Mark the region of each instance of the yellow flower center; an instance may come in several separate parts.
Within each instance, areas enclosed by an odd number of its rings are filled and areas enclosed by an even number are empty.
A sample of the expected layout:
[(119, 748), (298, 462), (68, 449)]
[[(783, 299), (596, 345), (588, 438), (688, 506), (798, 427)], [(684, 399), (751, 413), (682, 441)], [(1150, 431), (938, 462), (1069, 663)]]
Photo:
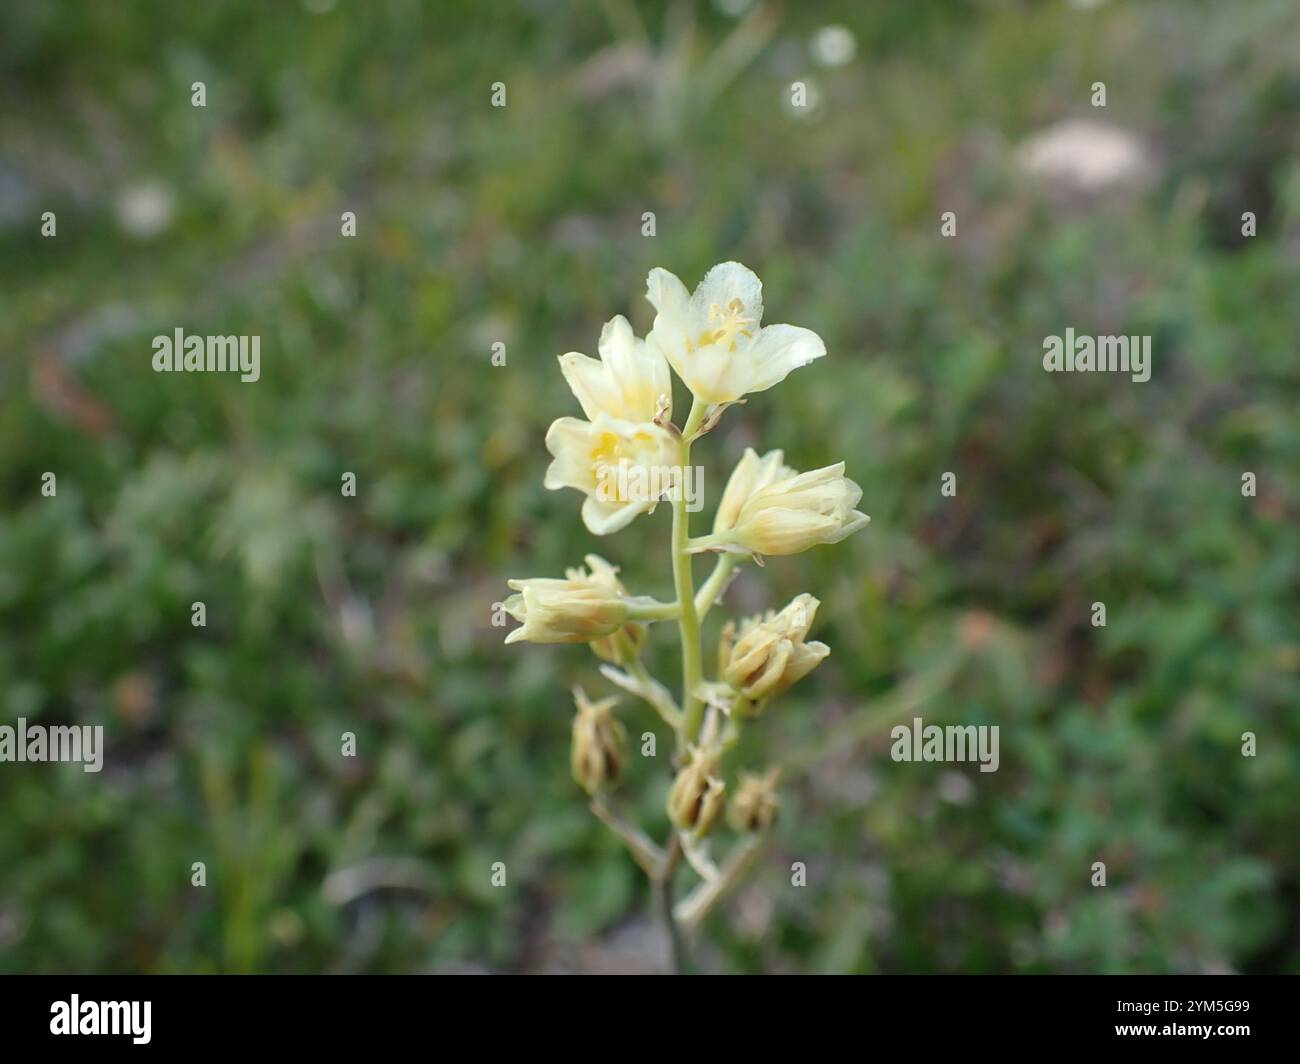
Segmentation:
[(707, 320), (711, 325), (715, 322), (719, 323), (717, 327), (703, 330), (696, 344), (701, 347), (719, 343), (724, 344), (729, 351), (735, 351), (738, 336), (752, 338), (752, 332), (746, 327), (755, 324), (755, 320), (744, 316), (742, 301), (738, 298), (733, 298), (724, 306), (715, 303), (710, 306)]
[(604, 464), (618, 465), (621, 460), (636, 461), (641, 455), (643, 448), (654, 439), (653, 433), (645, 430), (641, 430), (634, 433), (630, 439), (616, 432), (602, 432), (595, 439), (589, 455), (593, 466)]
[(606, 432), (599, 435), (590, 455), (594, 464), (598, 464), (602, 461), (614, 461), (627, 455), (629, 449), (626, 443), (617, 433)]

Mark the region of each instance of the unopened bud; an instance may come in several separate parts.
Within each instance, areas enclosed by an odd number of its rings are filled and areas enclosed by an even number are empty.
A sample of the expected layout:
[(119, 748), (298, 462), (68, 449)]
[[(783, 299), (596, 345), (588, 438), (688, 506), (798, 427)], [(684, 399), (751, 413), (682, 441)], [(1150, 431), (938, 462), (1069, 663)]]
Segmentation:
[(564, 580), (545, 578), (511, 579), (507, 585), (517, 593), (508, 596), (503, 605), (506, 611), (523, 625), (507, 634), (505, 642), (512, 643), (524, 640), (541, 643), (582, 643), (600, 639), (617, 631), (627, 620), (629, 605), (622, 586), (616, 577), (616, 569), (599, 556), (589, 555), (585, 558), (591, 573), (582, 568), (568, 569)]

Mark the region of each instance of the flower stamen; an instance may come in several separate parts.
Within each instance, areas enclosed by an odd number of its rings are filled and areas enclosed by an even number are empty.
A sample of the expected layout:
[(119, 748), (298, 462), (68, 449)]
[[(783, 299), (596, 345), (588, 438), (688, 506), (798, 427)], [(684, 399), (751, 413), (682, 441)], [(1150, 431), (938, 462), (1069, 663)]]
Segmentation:
[(737, 337), (742, 336), (752, 339), (753, 334), (747, 326), (755, 324), (756, 319), (745, 317), (743, 304), (739, 298), (733, 298), (725, 306), (715, 303), (710, 306), (707, 319), (710, 324), (716, 321), (721, 324), (716, 328), (702, 332), (698, 342), (700, 346), (719, 343), (724, 344), (729, 351), (734, 351), (736, 347)]

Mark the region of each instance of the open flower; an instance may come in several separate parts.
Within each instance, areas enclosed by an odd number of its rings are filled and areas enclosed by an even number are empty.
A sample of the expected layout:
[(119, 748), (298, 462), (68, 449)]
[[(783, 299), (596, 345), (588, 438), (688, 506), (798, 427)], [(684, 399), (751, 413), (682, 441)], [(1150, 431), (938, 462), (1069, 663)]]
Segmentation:
[(661, 498), (676, 488), (680, 470), (679, 439), (653, 421), (633, 422), (599, 413), (591, 423), (567, 416), (552, 422), (545, 443), (554, 460), (545, 473), (544, 486), (552, 490), (568, 487), (582, 491), (587, 497), (582, 508), (583, 523), (594, 535), (605, 535), (622, 529), (643, 512), (652, 511)]
[(747, 393), (766, 390), (784, 379), (792, 370), (827, 354), (822, 339), (810, 330), (783, 324), (762, 327), (762, 283), (752, 271), (735, 261), (713, 266), (692, 295), (677, 276), (659, 267), (651, 270), (647, 280), (647, 298), (658, 311), (646, 345), (662, 353), (696, 398), (712, 404), (732, 403)]
[(600, 359), (589, 358), (575, 351), (560, 356), (560, 369), (588, 420), (593, 422), (602, 413), (623, 421), (654, 421), (656, 417), (666, 420), (672, 416), (672, 383), (664, 356), (634, 335), (627, 319), (620, 314), (606, 322), (597, 345)]
[(692, 553), (706, 550), (779, 556), (799, 553), (816, 545), (838, 542), (868, 523), (869, 516), (854, 509), (863, 494), (859, 485), (843, 476), (844, 462), (801, 474), (780, 465), (781, 452), (772, 452), (760, 460), (750, 450), (740, 462), (728, 484), (712, 535), (691, 540)]
[(506, 644), (524, 640), (540, 643), (583, 643), (598, 640), (619, 630), (627, 620), (631, 603), (616, 575), (617, 570), (598, 555), (587, 555), (585, 560), (591, 572), (578, 568), (566, 569), (566, 579), (538, 578), (508, 580), (508, 586), (516, 592), (504, 602), (504, 609), (523, 625), (507, 634)]
[(804, 642), (819, 605), (819, 600), (804, 592), (779, 612), (751, 618), (742, 623), (737, 637), (733, 621), (724, 627), (719, 646), (719, 662), (723, 677), (750, 704), (742, 707), (738, 702), (737, 710), (743, 714), (760, 711), (764, 700), (782, 693), (810, 672), (829, 655), (829, 649), (823, 642)]

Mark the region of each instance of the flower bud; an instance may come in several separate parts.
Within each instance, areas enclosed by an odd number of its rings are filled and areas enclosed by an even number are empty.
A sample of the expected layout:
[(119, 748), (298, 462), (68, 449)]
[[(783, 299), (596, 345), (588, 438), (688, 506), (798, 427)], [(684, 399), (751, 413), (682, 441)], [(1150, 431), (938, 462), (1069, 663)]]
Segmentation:
[(729, 656), (721, 670), (725, 680), (759, 711), (764, 700), (782, 693), (817, 666), (829, 653), (829, 648), (821, 642), (804, 642), (820, 601), (805, 593), (798, 596), (779, 613), (769, 612), (765, 617), (757, 616), (744, 622), (734, 645), (730, 645), (730, 635), (724, 631), (723, 644), (730, 646)]
[(767, 830), (776, 819), (778, 804), (776, 784), (779, 773), (779, 767), (761, 775), (746, 774), (742, 777), (728, 812), (728, 821), (737, 832), (761, 832)]
[(614, 785), (620, 778), (625, 761), (626, 737), (623, 727), (612, 714), (611, 710), (618, 700), (612, 697), (592, 703), (580, 687), (573, 690), (577, 710), (572, 727), (571, 765), (574, 780), (590, 794)]
[(752, 448), (746, 448), (744, 454), (733, 470), (726, 485), (714, 520), (713, 533), (724, 533), (734, 528), (744, 505), (757, 490), (768, 486), (775, 481), (795, 475), (795, 471), (783, 465), (783, 452), (779, 450), (770, 451), (761, 458)]
[(669, 793), (667, 810), (671, 820), (680, 829), (700, 837), (707, 833), (724, 811), (725, 803), (725, 783), (714, 775), (719, 763), (718, 754), (705, 754), (693, 749), (690, 761), (678, 774)]
[(629, 604), (622, 587), (614, 574), (618, 571), (597, 555), (588, 555), (585, 559), (591, 570), (590, 576), (583, 568), (568, 569), (564, 580), (543, 578), (511, 580), (507, 584), (517, 592), (506, 600), (504, 608), (523, 625), (509, 633), (505, 640), (507, 644), (523, 640), (541, 643), (582, 643), (601, 639), (617, 631), (627, 619)]
[(854, 509), (863, 494), (859, 486), (844, 476), (844, 462), (800, 474), (781, 465), (781, 452), (775, 450), (760, 460), (753, 451), (747, 451), (731, 476), (719, 508), (713, 534), (692, 541), (691, 551), (716, 550), (774, 556), (796, 554), (823, 543), (836, 543), (870, 522), (868, 516)]

